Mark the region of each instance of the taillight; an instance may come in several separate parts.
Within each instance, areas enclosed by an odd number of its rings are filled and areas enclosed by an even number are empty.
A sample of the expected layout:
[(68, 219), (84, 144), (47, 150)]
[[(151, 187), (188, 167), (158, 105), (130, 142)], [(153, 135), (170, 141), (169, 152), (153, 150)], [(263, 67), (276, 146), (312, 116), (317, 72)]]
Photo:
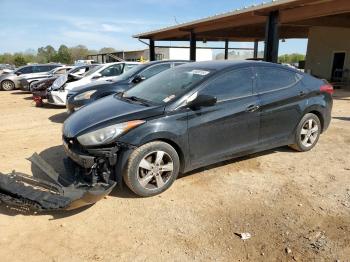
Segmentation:
[(333, 86), (329, 84), (324, 84), (326, 85), (323, 85), (320, 87), (320, 91), (323, 93), (327, 93), (331, 95), (335, 94), (334, 93), (334, 89)]

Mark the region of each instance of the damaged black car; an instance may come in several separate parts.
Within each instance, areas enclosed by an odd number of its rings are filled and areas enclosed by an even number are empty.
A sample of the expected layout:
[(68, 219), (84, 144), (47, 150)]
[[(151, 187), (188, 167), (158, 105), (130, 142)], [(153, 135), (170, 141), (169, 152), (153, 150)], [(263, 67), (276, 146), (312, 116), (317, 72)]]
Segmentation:
[[(70, 209), (94, 203), (111, 192), (116, 185), (124, 183), (136, 194), (143, 197), (153, 196), (162, 193), (170, 187), (180, 173), (185, 173), (194, 169), (237, 157), (277, 147), (288, 145), (300, 152), (308, 151), (315, 147), (321, 135), (329, 126), (331, 118), (333, 87), (326, 82), (294, 69), (280, 65), (261, 62), (246, 61), (242, 62), (219, 61), (190, 63), (167, 70), (139, 84), (128, 91), (106, 97), (84, 107), (72, 115), (63, 124), (63, 144), (72, 170), (68, 178), (63, 179), (39, 157), (34, 155), (31, 160), (52, 179), (51, 184), (35, 180), (28, 183), (28, 177), (15, 173), (9, 176), (0, 175), (0, 202), (34, 205), (39, 209), (49, 210), (62, 209)], [(46, 188), (49, 192), (38, 191), (36, 184)]]
[(299, 151), (310, 151), (316, 144), (320, 135), (329, 126), (332, 106), (332, 87), (326, 83), (302, 72), (279, 65), (259, 62), (201, 62), (187, 64), (165, 71), (138, 85), (122, 94), (109, 96), (84, 107), (65, 121), (63, 131), (63, 141), (68, 156), (80, 166), (94, 171), (97, 179), (123, 181), (137, 195), (145, 197), (156, 195), (168, 189), (177, 178), (178, 174), (235, 157), (289, 144)]

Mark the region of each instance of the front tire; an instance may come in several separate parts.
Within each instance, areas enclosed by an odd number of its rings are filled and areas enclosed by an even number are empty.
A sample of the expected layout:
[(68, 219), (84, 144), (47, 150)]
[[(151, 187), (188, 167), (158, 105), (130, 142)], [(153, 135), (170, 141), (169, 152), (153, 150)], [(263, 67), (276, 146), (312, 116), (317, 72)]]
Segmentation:
[(295, 138), (296, 143), (292, 145), (290, 145), (290, 147), (298, 151), (303, 152), (309, 151), (315, 147), (319, 139), (322, 128), (320, 120), (315, 114), (309, 113), (303, 117), (298, 126), (296, 131)]
[(10, 80), (4, 80), (1, 84), (1, 89), (5, 91), (11, 91), (15, 89), (15, 85), (14, 82), (13, 82)]
[(144, 145), (135, 150), (131, 155), (128, 161), (127, 167), (123, 176), (125, 182), (130, 189), (136, 194), (143, 197), (150, 197), (162, 193), (170, 187), (177, 178), (180, 168), (180, 162), (179, 157), (175, 149), (170, 145), (163, 142), (158, 141), (154, 142), (151, 142)]
[(35, 84), (40, 81), (33, 81), (32, 83), (31, 81), (28, 87), (28, 91), (30, 92), (33, 92), (34, 83)]

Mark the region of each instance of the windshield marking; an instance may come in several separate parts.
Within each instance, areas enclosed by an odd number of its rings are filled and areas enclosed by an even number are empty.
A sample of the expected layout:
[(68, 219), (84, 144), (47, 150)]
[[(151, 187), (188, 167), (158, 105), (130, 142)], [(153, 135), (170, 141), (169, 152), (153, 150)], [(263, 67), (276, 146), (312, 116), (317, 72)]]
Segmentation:
[(204, 76), (208, 75), (210, 72), (209, 71), (199, 70), (193, 70), (191, 73), (195, 75), (199, 75)]

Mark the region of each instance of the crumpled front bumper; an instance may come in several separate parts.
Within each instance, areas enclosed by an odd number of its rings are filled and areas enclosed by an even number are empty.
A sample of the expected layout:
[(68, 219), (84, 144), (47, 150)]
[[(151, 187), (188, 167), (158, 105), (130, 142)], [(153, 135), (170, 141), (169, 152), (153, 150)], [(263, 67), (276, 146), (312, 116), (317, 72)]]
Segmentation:
[(59, 174), (47, 163), (39, 155), (35, 153), (29, 160), (44, 172), (48, 179), (42, 179), (15, 172), (11, 174), (7, 175), (0, 173), (0, 203), (4, 203), (6, 206), (24, 211), (41, 211), (64, 210), (70, 210), (93, 204), (110, 194), (117, 184), (113, 180), (103, 181), (87, 182), (83, 175), (73, 168), (70, 175), (72, 179), (70, 180)]
[(50, 104), (61, 106), (65, 106), (66, 104), (66, 97), (68, 92), (64, 90), (60, 90), (58, 91), (48, 91), (47, 96), (47, 102)]

